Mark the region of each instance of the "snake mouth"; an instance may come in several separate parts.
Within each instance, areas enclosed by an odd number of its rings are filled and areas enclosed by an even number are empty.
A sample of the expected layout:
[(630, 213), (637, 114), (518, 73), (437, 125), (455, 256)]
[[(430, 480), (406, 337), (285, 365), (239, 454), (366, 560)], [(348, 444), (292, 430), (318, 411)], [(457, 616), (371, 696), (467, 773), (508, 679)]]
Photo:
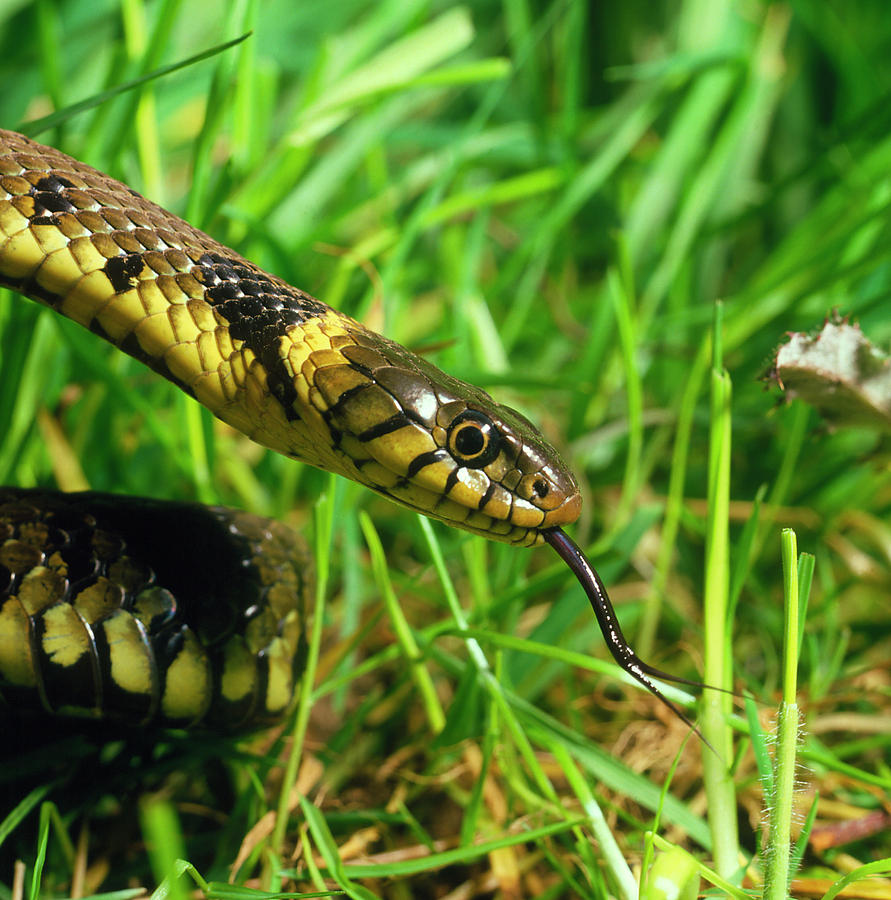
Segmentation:
[(650, 665), (639, 658), (624, 635), (622, 631), (607, 591), (599, 575), (575, 542), (558, 527), (542, 531), (542, 539), (552, 546), (576, 577), (586, 593), (609, 651), (620, 667), (641, 684), (704, 740), (698, 728), (683, 712), (662, 693), (651, 678), (656, 678), (701, 689), (710, 687), (702, 683), (672, 675)]
[(581, 495), (577, 491), (564, 499), (560, 506), (546, 512), (544, 520), (539, 530), (543, 533), (544, 539), (547, 540), (547, 534), (553, 530), (559, 530), (559, 526), (571, 524), (577, 520), (581, 512), (582, 504)]

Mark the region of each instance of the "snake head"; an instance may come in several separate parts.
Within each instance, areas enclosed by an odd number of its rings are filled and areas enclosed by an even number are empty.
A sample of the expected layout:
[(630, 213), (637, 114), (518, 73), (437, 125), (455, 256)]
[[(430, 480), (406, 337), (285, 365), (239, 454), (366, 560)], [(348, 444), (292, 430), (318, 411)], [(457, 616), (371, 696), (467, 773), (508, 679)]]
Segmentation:
[(357, 326), (331, 344), (334, 351), (317, 358), (322, 365), (310, 367), (310, 399), (332, 434), (344, 473), (397, 502), (456, 526), (497, 540), (528, 545), (541, 543), (544, 530), (572, 522), (579, 516), (581, 501), (577, 483), (558, 453), (520, 413), (493, 400), (485, 391), (452, 378), (403, 347)]

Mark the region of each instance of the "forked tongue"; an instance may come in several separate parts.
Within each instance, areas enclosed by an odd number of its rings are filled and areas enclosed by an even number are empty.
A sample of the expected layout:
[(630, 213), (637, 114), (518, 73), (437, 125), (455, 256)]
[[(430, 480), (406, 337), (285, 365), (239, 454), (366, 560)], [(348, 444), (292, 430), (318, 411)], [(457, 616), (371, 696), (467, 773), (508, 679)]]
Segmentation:
[(638, 657), (624, 636), (605, 587), (596, 571), (591, 565), (579, 547), (558, 527), (541, 532), (544, 538), (556, 551), (576, 576), (587, 595), (610, 653), (622, 669), (643, 685), (696, 733), (706, 744), (710, 746), (694, 723), (674, 704), (666, 698), (652, 680), (650, 676), (663, 680), (699, 688), (709, 687), (701, 683), (672, 675), (647, 664)]

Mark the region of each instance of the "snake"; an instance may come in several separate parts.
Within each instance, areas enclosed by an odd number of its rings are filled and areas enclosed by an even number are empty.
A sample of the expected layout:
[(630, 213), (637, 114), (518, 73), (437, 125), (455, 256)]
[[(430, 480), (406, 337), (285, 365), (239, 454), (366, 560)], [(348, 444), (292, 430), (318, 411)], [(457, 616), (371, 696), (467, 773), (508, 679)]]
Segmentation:
[[(0, 130), (0, 284), (73, 320), (169, 380), (227, 424), (273, 451), (353, 480), (406, 508), (492, 540), (528, 547), (549, 543), (576, 576), (591, 604), (610, 652), (621, 667), (685, 720), (686, 716), (661, 693), (653, 678), (700, 686), (641, 661), (623, 634), (604, 584), (577, 544), (562, 529), (578, 519), (582, 504), (578, 481), (559, 453), (524, 416), (480, 389), (446, 374), (422, 357), (261, 268), (124, 184), (90, 166), (14, 131)], [(220, 728), (255, 727), (281, 714), (297, 677), (306, 584), (300, 552), (292, 564), (285, 560), (297, 544), (274, 524), (229, 511), (137, 500), (90, 494), (52, 496), (46, 492), (1, 489), (0, 508), (0, 696), (9, 708), (121, 721), (127, 724)], [(260, 573), (241, 602), (202, 582), (218, 557), (212, 536), (195, 546), (187, 523), (204, 518), (238, 544), (236, 569)], [(199, 568), (200, 576), (184, 576), (164, 561), (172, 555)], [(273, 566), (258, 561), (266, 549), (279, 561)]]

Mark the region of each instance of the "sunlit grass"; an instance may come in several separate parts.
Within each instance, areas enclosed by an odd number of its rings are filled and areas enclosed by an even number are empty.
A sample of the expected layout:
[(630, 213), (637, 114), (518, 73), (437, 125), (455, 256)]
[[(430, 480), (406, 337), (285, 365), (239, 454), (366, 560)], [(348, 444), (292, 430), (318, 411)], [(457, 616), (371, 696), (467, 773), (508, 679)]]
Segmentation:
[[(177, 816), (186, 860), (215, 897), (232, 873), (239, 885), (311, 892), (338, 885), (352, 896), (631, 896), (643, 861), (688, 893), (700, 878), (731, 895), (763, 883), (762, 790), (771, 759), (770, 716), (785, 681), (781, 526), (791, 526), (817, 562), (798, 657), (801, 809), (784, 813), (794, 841), (815, 789), (832, 800), (842, 777), (850, 817), (868, 816), (890, 788), (888, 715), (889, 476), (877, 437), (865, 431), (828, 433), (802, 406), (778, 407), (759, 381), (785, 331), (814, 328), (833, 307), (855, 315), (876, 344), (888, 345), (890, 142), (886, 10), (881, 2), (757, 4), (674, 2), (439, 3), (225, 4), (216, 18), (197, 5), (69, 2), (0, 10), (0, 125), (13, 128), (135, 80), (139, 83), (38, 135), (168, 205), (246, 256), (519, 408), (562, 449), (582, 482), (586, 508), (574, 532), (609, 586), (627, 633), (655, 665), (694, 678), (733, 671), (732, 687), (755, 698), (728, 720), (723, 699), (712, 707), (715, 758), (647, 695), (626, 685), (607, 658), (580, 590), (551, 554), (493, 544), (418, 519), (359, 489), (261, 450), (216, 422), (175, 389), (77, 327), (10, 295), (0, 298), (0, 483), (46, 484), (222, 502), (281, 518), (314, 534), (314, 501), (324, 491), (320, 561), (329, 569), (312, 682), (295, 717), (298, 754), (271, 732), (242, 747), (179, 737), (149, 752), (107, 743), (101, 773), (67, 782), (52, 760), (93, 765), (80, 739), (47, 731), (48, 750), (6, 766), (0, 825), (0, 891), (10, 891), (14, 858), (43, 896), (67, 896), (79, 863), (85, 893), (142, 885), (152, 891), (173, 849), (145, 850), (134, 797), (158, 792), (173, 804), (142, 808)], [(854, 865), (871, 878), (887, 872), (887, 829), (840, 848), (832, 805), (807, 829), (821, 838), (790, 853), (822, 892)], [(250, 32), (246, 41), (156, 80), (139, 79)], [(717, 597), (723, 618), (703, 622), (703, 603)], [(717, 341), (710, 337), (716, 300), (724, 301)], [(703, 755), (718, 775), (703, 788)], [(73, 836), (51, 824), (46, 799)]]

